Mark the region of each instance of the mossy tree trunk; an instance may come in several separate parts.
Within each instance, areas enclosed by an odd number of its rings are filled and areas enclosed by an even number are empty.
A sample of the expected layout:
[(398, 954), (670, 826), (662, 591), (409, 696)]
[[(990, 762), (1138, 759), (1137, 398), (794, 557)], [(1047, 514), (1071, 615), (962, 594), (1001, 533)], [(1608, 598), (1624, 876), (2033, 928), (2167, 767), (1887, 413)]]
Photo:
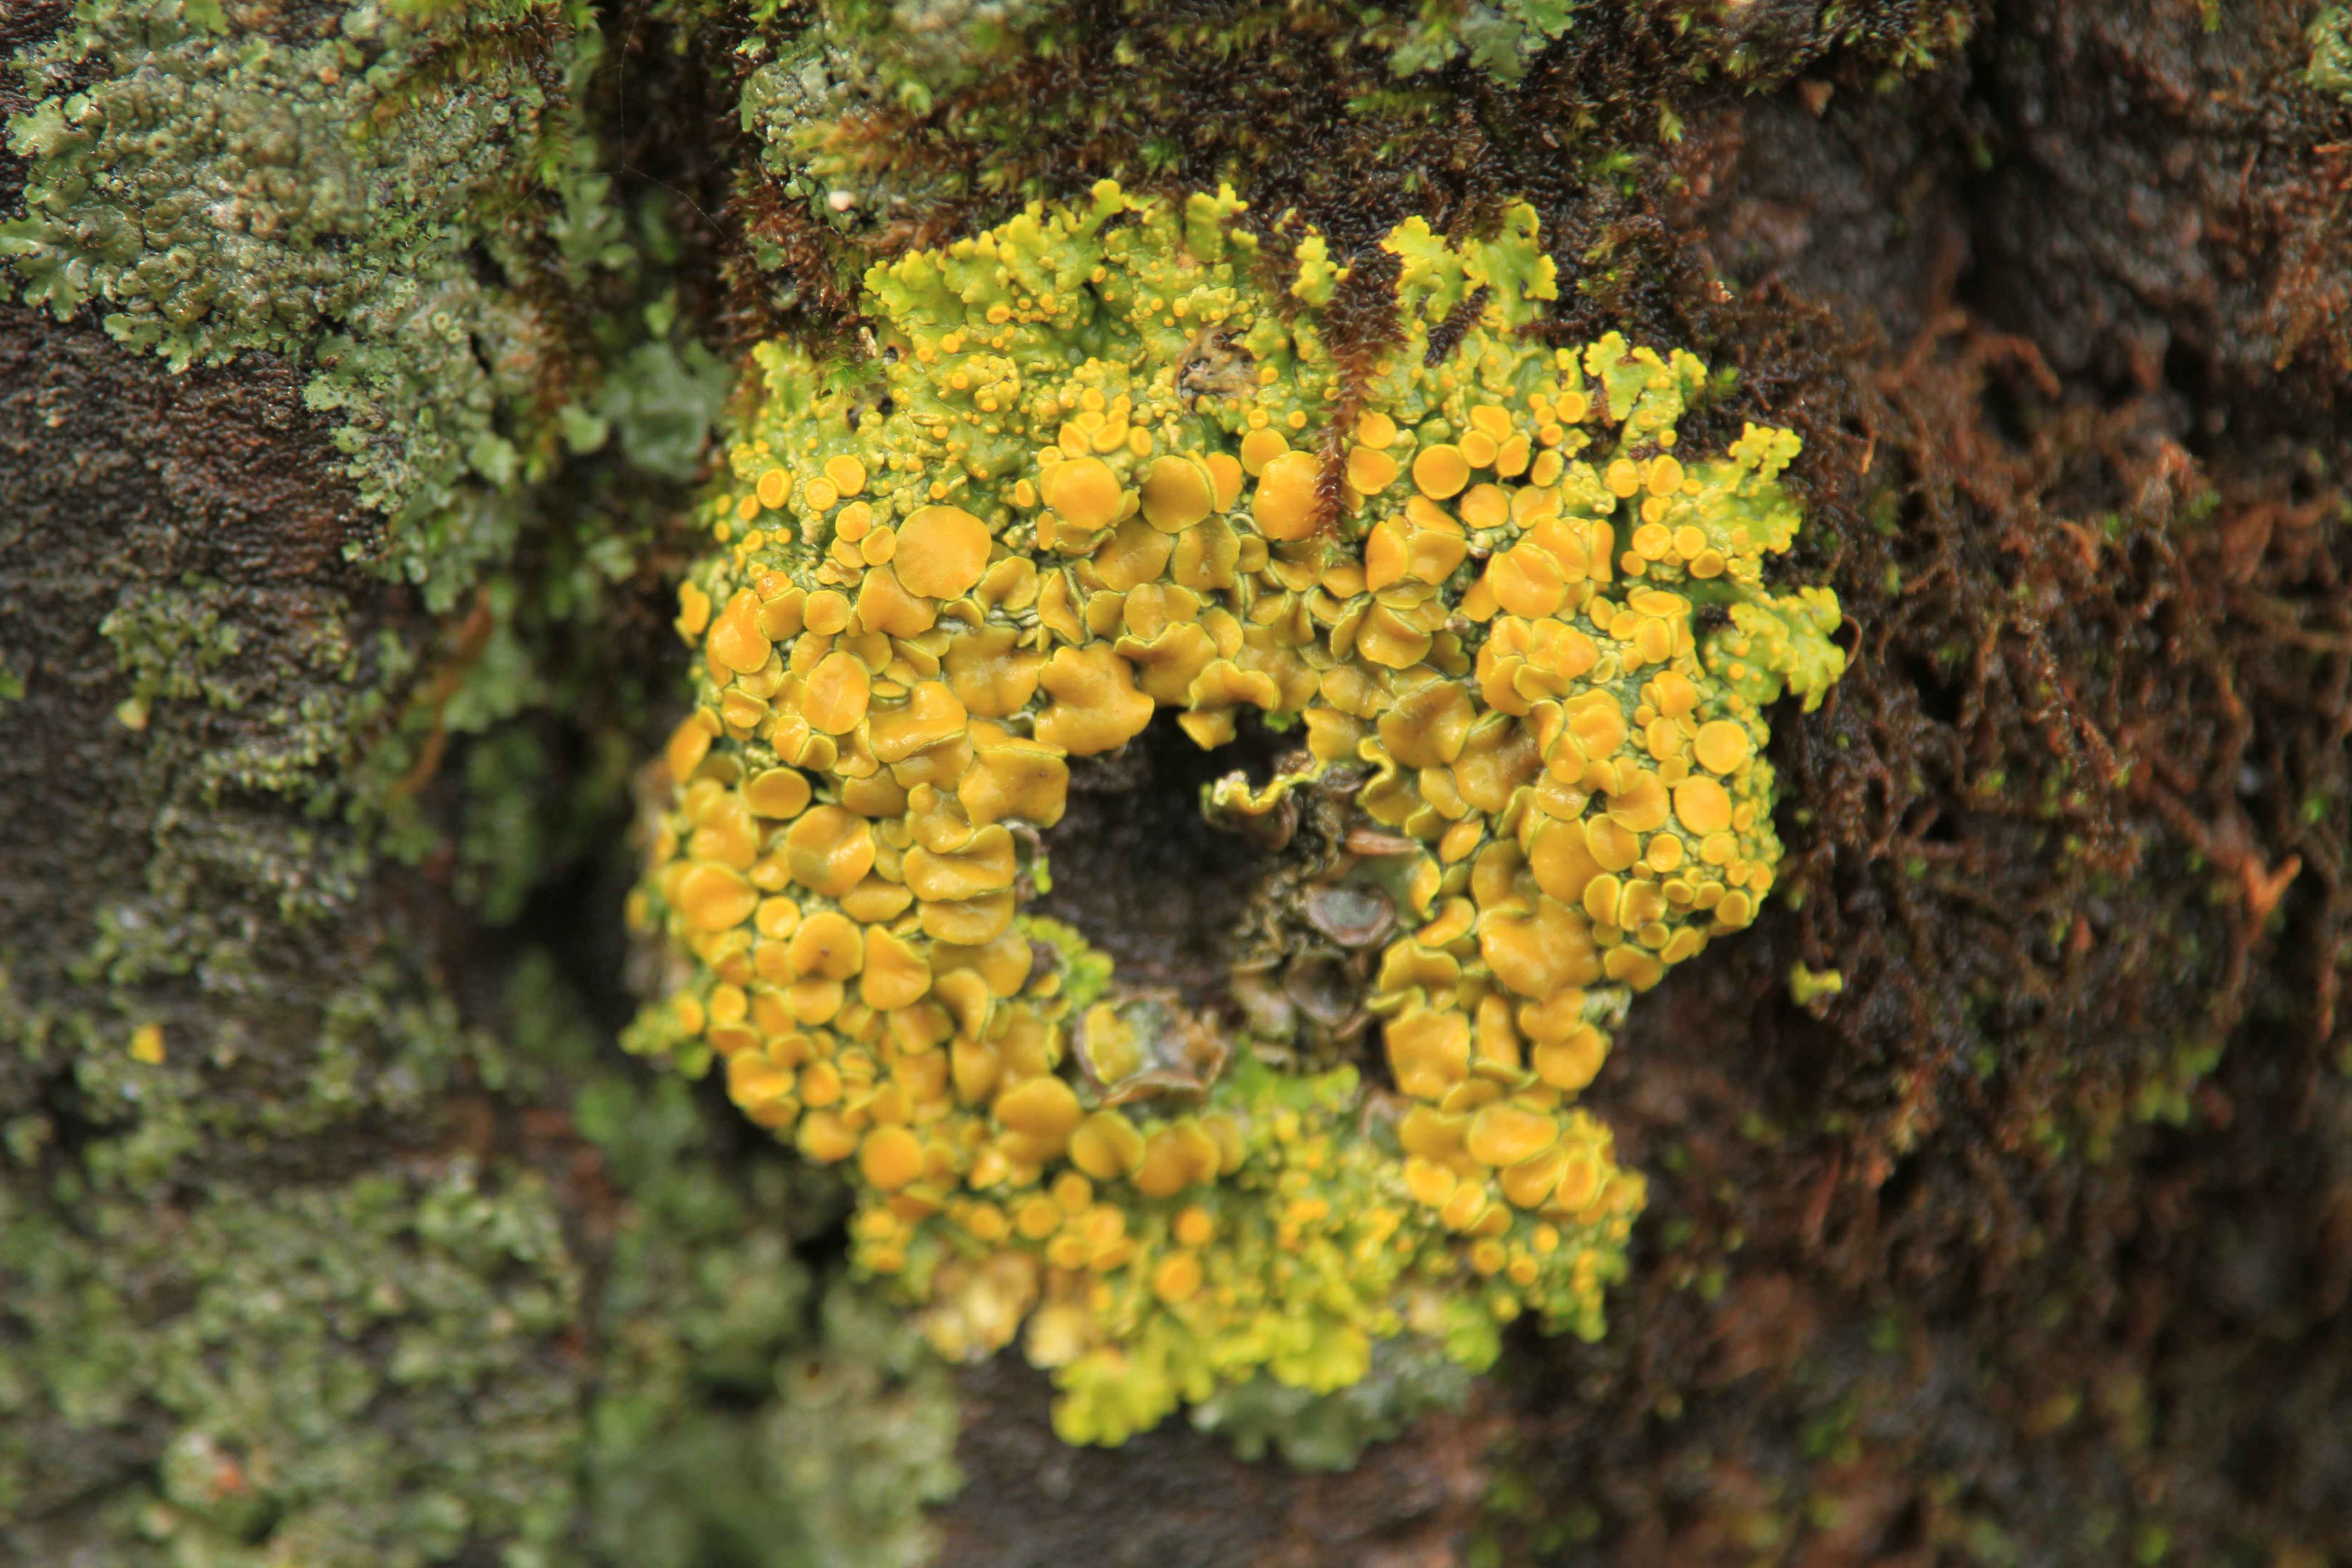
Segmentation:
[[(1226, 1), (1168, 17), (1071, 6), (434, 4), (105, 3), (1, 14), (0, 293), (0, 1561), (32, 1563), (2045, 1563), (2352, 1562), (2352, 1041), (2340, 1013), (2351, 687), (2352, 25), (2286, 2), (1319, 7)], [(953, 1373), (842, 1275), (843, 1193), (698, 1086), (627, 1058), (616, 1037), (666, 961), (624, 938), (637, 771), (683, 710), (687, 655), (670, 628), (692, 500), (752, 343), (775, 334), (854, 353), (861, 267), (1110, 176), (1160, 194), (1235, 183), (1270, 234), (1292, 207), (1343, 256), (1413, 213), (1466, 233), (1520, 195), (1539, 208), (1575, 342), (1612, 330), (1739, 368), (1735, 414), (1798, 429), (1806, 556), (1846, 607), (1852, 669), (1821, 712), (1775, 722), (1787, 863), (1769, 914), (1643, 1000), (1588, 1100), (1653, 1194), (1600, 1343), (1514, 1332), (1500, 1377), (1335, 1476), (1246, 1462), (1175, 1421), (1113, 1450), (1060, 1445), (1042, 1379), (1007, 1358)], [(1135, 759), (1096, 778), (1055, 857), (1058, 910), (1183, 984), (1218, 964), (1231, 889), (1164, 899), (1118, 875), (1193, 809), (1194, 773)]]

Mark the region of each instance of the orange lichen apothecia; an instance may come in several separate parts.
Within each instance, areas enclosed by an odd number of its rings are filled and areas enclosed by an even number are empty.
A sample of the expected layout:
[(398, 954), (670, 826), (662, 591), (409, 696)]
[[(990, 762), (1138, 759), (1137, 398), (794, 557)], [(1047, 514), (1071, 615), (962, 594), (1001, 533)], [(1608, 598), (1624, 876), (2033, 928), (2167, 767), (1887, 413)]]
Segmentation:
[[(1414, 219), (1388, 237), (1402, 336), (1367, 363), (1337, 353), (1321, 325), (1346, 273), (1310, 236), (1278, 301), (1231, 193), (1162, 205), (1102, 184), (1076, 209), (1034, 208), (997, 230), (868, 273), (873, 358), (844, 370), (778, 343), (760, 350), (765, 393), (710, 517), (719, 547), (682, 588), (678, 630), (700, 648), (699, 704), (667, 748), (676, 786), (635, 911), (691, 953), (690, 981), (641, 1018), (631, 1042), (697, 1068), (716, 1055), (744, 1112), (855, 1179), (854, 1265), (897, 1282), (943, 1352), (983, 1355), (1019, 1335), (1063, 1391), (1056, 1422), (1070, 1440), (1113, 1442), (1248, 1379), (1332, 1392), (1405, 1352), (1481, 1367), (1517, 1314), (1593, 1336), (1643, 1184), (1614, 1163), (1607, 1128), (1570, 1103), (1598, 1070), (1628, 997), (1753, 916), (1778, 862), (1763, 706), (1792, 689), (1812, 706), (1843, 668), (1829, 593), (1768, 589), (1761, 570), (1800, 523), (1776, 477), (1799, 446), (1790, 432), (1751, 426), (1719, 455), (1683, 451), (1675, 427), (1706, 368), (1619, 339), (1555, 349), (1527, 332), (1556, 289), (1525, 207), (1491, 239), (1448, 242)], [(1294, 891), (1308, 927), (1362, 950), (1359, 1028), (1336, 1043), (1297, 1008), (1259, 1006), (1231, 1041), (1160, 994), (1126, 993), (1077, 933), (1023, 912), (1044, 831), (1064, 816), (1071, 760), (1120, 748), (1165, 707), (1203, 748), (1231, 741), (1245, 709), (1302, 732), (1301, 757), (1261, 790), (1231, 777), (1208, 805), (1246, 826), (1310, 797), (1351, 823)]]

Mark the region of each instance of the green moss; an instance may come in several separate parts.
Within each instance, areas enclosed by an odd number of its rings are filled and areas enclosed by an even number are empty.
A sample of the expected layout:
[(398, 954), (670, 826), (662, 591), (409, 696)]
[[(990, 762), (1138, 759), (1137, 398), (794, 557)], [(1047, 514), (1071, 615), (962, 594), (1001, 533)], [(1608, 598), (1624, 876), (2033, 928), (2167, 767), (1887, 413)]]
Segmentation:
[(601, 1154), (603, 1174), (622, 1194), (596, 1320), (602, 1351), (582, 1455), (584, 1555), (613, 1568), (698, 1568), (719, 1562), (767, 1568), (905, 1568), (928, 1560), (937, 1540), (922, 1510), (961, 1485), (951, 1454), (960, 1425), (952, 1381), (908, 1324), (836, 1277), (829, 1285), (795, 1255), (800, 1245), (841, 1219), (845, 1195), (836, 1184), (767, 1150), (733, 1163), (717, 1158), (711, 1112), (675, 1077), (650, 1081), (600, 1067), (601, 1037), (571, 1005), (551, 966), (537, 957), (521, 963), (509, 995), (524, 1076), (574, 1083), (577, 1126)]
[(1372, 192), (1378, 203), (1453, 186), (1462, 165), (1465, 105), (1475, 105), (1478, 136), (1604, 177), (1621, 152), (1680, 138), (1676, 100), (1712, 78), (1769, 88), (1836, 50), (1898, 70), (1919, 69), (1966, 42), (1972, 15), (1946, 0), (1885, 0), (1759, 16), (1710, 4), (1635, 8), (1585, 0), (1436, 0), (1374, 5), (1235, 0), (1183, 7), (1086, 7), (1057, 0), (828, 0), (804, 7), (756, 6), (740, 111), (777, 195), (798, 209), (796, 221), (752, 235), (763, 269), (780, 277), (779, 303), (800, 301), (811, 279), (844, 296), (854, 275), (837, 250), (821, 263), (791, 242), (815, 232), (871, 247), (938, 237), (971, 221), (970, 205), (1068, 194), (1094, 177), (1208, 188), (1223, 180), (1270, 196), (1267, 218), (1294, 198), (1328, 226)]

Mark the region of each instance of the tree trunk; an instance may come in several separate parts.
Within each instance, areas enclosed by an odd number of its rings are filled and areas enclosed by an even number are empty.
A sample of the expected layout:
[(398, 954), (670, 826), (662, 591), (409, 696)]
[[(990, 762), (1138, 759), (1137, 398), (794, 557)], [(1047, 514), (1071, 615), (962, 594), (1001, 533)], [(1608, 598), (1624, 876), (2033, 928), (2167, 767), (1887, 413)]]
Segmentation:
[[(1734, 1563), (2352, 1562), (2352, 1037), (2339, 1014), (2352, 700), (2352, 19), (2278, 0), (1477, 5), (1140, 6), (547, 0), (28, 0), (0, 11), (0, 1563), (98, 1564)], [(1597, 1342), (1513, 1326), (1496, 1372), (1338, 1471), (1300, 1470), (1173, 1418), (1112, 1448), (1065, 1445), (1019, 1352), (951, 1368), (846, 1257), (850, 1190), (699, 1082), (623, 1051), (622, 1032), (680, 963), (624, 918), (691, 666), (671, 622), (767, 339), (859, 355), (866, 266), (974, 233), (1108, 177), (1157, 196), (1235, 186), (1270, 249), (1315, 230), (1355, 259), (1409, 216), (1460, 238), (1527, 199), (1559, 274), (1559, 342), (1617, 332), (1738, 372), (1714, 418), (1796, 430), (1797, 581), (1835, 587), (1849, 670), (1818, 711), (1774, 710), (1782, 867), (1763, 916), (1640, 999), (1585, 1099), (1650, 1194)], [(1052, 912), (1163, 984), (1218, 997), (1246, 889), (1197, 858), (1202, 765), (1139, 742), (1090, 775), (1054, 840)]]

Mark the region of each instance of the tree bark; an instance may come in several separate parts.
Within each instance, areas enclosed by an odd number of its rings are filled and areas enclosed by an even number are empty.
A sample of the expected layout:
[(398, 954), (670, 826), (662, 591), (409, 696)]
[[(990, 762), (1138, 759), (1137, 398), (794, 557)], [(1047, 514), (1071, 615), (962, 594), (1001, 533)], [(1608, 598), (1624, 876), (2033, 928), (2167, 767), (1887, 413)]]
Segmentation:
[[(2352, 26), (2284, 0), (1334, 10), (1223, 1), (1171, 20), (1034, 0), (992, 11), (646, 5), (180, 4), (2, 14), (0, 283), (0, 1563), (629, 1564), (2273, 1563), (2352, 1561), (2352, 1038), (2340, 1014), (2352, 671)], [(1652, 1195), (1599, 1343), (1513, 1331), (1498, 1373), (1336, 1475), (1246, 1460), (1178, 1418), (1115, 1449), (1062, 1445), (1044, 1379), (1011, 1356), (952, 1371), (844, 1274), (844, 1191), (698, 1085), (627, 1057), (617, 1039), (666, 961), (624, 936), (639, 768), (686, 709), (675, 587), (696, 548), (686, 518), (761, 338), (854, 348), (860, 268), (1112, 176), (1162, 195), (1239, 181), (1265, 223), (1292, 207), (1346, 251), (1415, 212), (1463, 232), (1524, 194), (1561, 269), (1564, 331), (1692, 347), (1740, 377), (1726, 413), (1798, 429), (1806, 567), (1837, 587), (1852, 669), (1819, 713), (1774, 718), (1786, 863), (1767, 915), (1642, 1000), (1588, 1098)], [(1209, 879), (1180, 898), (1118, 879), (1201, 782), (1145, 760), (1075, 805), (1056, 909), (1125, 959), (1213, 973), (1237, 900)]]

